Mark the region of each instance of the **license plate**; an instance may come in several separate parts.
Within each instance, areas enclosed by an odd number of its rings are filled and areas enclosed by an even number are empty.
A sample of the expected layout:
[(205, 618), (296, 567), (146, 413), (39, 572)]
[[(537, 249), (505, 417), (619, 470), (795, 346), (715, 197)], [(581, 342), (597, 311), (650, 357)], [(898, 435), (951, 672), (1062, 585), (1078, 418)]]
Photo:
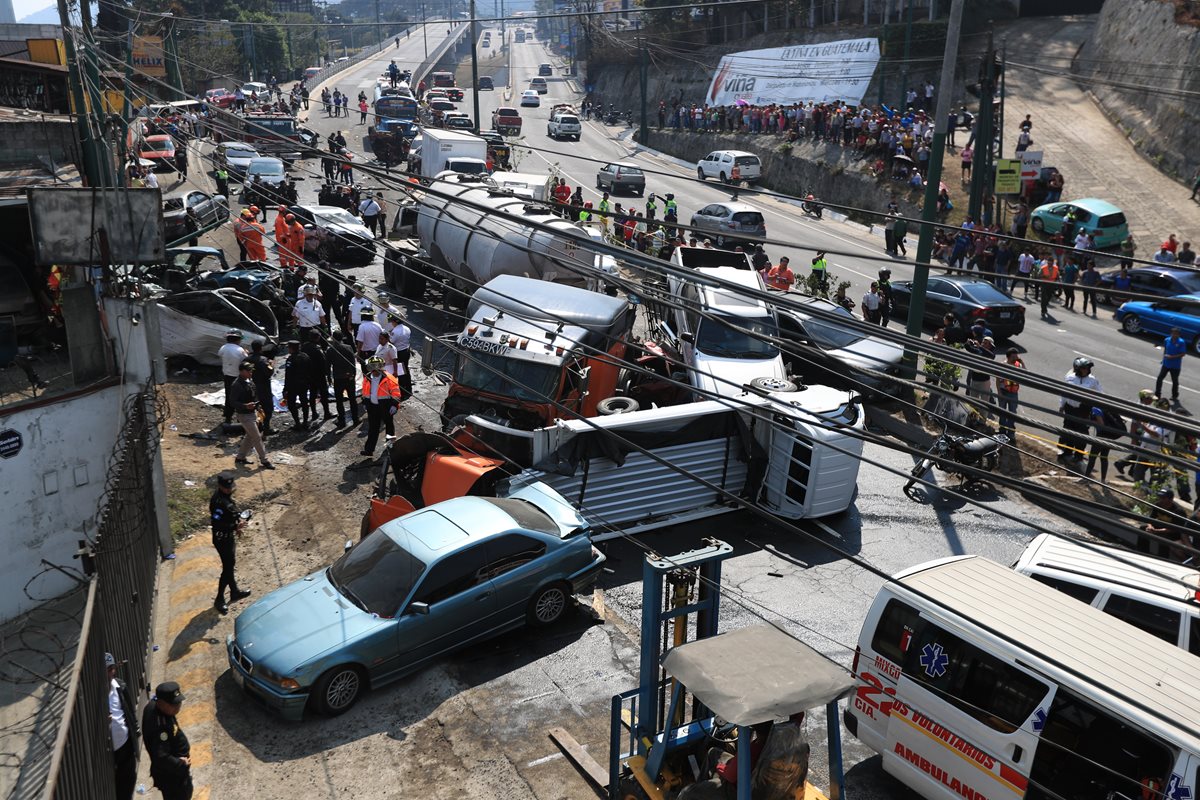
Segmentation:
[(999, 317), (999, 318), (1003, 319), (1007, 319), (1011, 318), (1012, 314), (1012, 312), (1000, 312)]

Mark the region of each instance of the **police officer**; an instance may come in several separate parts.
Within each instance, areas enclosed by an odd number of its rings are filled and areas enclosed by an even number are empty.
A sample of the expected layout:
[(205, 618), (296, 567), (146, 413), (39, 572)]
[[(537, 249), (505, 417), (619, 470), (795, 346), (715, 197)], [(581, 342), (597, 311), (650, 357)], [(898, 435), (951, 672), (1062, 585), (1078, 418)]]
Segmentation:
[(669, 193), (665, 195), (665, 210), (667, 214), (675, 214), (677, 217), (677, 202), (675, 201), (675, 197), (673, 193)]
[(263, 412), (262, 436), (269, 436), (273, 434), (270, 424), (274, 409), (274, 400), (271, 380), (274, 370), (273, 361), (264, 354), (264, 344), (261, 340), (257, 340), (252, 343), (252, 353), (249, 360), (253, 365), (252, 380), (256, 391), (259, 407)]
[(890, 283), (891, 270), (884, 268), (879, 270), (878, 275), (878, 288), (881, 299), (880, 308), (880, 323), (883, 327), (887, 327), (889, 323), (894, 304), (894, 300), (891, 282)]
[(218, 165), (215, 170), (215, 177), (217, 193), (228, 198), (229, 190), (228, 180), (229, 176), (227, 169), (224, 165)]
[(249, 596), (251, 591), (238, 589), (235, 574), (236, 550), (235, 537), (239, 534), (244, 524), (240, 511), (232, 495), (235, 488), (235, 475), (231, 472), (221, 472), (217, 478), (217, 490), (210, 500), (210, 513), (213, 544), (221, 560), (222, 570), (214, 606), (220, 614), (226, 614), (228, 610), (224, 597), (226, 586), (230, 589), (230, 602), (235, 602)]
[(189, 741), (176, 720), (185, 698), (178, 684), (170, 680), (156, 686), (155, 696), (142, 712), (142, 732), (143, 742), (150, 759), (150, 773), (155, 786), (161, 791), (164, 800), (191, 800), (193, 792)]
[(257, 413), (259, 406), (259, 391), (252, 378), (257, 365), (252, 361), (248, 360), (239, 365), (239, 377), (233, 387), (233, 402), (238, 421), (243, 427), (244, 435), (235, 458), (235, 463), (241, 465), (249, 464), (247, 456), (252, 448), (259, 456), (261, 467), (265, 469), (275, 469), (268, 458), (258, 425)]
[(336, 331), (325, 355), (332, 375), (335, 402), (337, 410), (337, 422), (335, 427), (340, 429), (346, 425), (344, 401), (348, 401), (354, 428), (359, 424), (359, 404), (356, 388), (354, 384), (357, 362), (354, 349), (345, 341), (346, 337), (344, 332)]
[(823, 292), (828, 292), (828, 265), (825, 251), (817, 251), (816, 256), (811, 260), (812, 272), (819, 290)]
[(313, 421), (317, 419), (317, 405), (319, 400), (323, 408), (324, 420), (332, 419), (333, 415), (330, 411), (328, 395), (329, 385), (329, 367), (322, 342), (324, 338), (318, 330), (314, 329), (308, 333), (308, 340), (301, 345), (301, 350), (309, 359), (310, 369), (309, 400)]
[(300, 350), (300, 343), (297, 339), (286, 343), (290, 354), (285, 364), (284, 393), (286, 404), (294, 420), (294, 429), (303, 431), (308, 429), (310, 412), (309, 393), (311, 382), (311, 362), (307, 354)]

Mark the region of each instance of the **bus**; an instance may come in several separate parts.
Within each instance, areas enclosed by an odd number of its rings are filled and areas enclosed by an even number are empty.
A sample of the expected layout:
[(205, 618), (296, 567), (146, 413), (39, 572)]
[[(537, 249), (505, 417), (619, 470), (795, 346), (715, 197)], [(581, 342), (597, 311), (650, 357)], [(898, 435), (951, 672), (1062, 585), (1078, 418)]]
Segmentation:
[(1200, 787), (1200, 659), (1155, 636), (988, 559), (976, 556), (958, 556), (922, 564), (901, 572), (880, 589), (862, 628), (852, 667), (858, 686), (844, 717), (848, 731), (882, 756), (882, 768), (924, 797), (934, 800), (1061, 800), (1173, 800), (1196, 797)]
[(418, 102), (410, 96), (404, 95), (385, 95), (376, 100), (374, 104), (374, 113), (379, 118), (411, 120), (416, 118), (418, 111)]

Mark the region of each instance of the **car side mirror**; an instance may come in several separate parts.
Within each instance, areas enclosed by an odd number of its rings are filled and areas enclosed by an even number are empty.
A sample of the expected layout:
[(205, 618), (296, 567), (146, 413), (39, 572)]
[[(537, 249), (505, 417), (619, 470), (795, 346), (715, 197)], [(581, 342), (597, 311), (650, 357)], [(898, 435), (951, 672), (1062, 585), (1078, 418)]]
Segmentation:
[(420, 601), (413, 601), (407, 608), (406, 613), (410, 614), (427, 616), (430, 612), (430, 608), (428, 604)]
[(344, 545), (344, 551), (348, 551), (352, 549), (354, 545), (353, 541), (348, 539)]

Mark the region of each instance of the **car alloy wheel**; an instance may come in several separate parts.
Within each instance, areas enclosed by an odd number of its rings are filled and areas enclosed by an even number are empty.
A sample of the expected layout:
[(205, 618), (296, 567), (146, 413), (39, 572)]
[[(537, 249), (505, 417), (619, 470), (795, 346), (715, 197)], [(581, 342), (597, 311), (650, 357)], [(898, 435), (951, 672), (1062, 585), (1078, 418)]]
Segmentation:
[(1141, 325), (1140, 318), (1134, 314), (1127, 314), (1122, 320), (1122, 327), (1127, 333), (1136, 334), (1141, 331)]
[(1044, 233), (1045, 229), (1044, 224), (1040, 218), (1034, 217), (1031, 222), (1031, 225), (1034, 231), (1040, 233)]
[(697, 174), (698, 180), (703, 181), (707, 178), (702, 168), (697, 167)]
[(313, 699), (316, 711), (325, 716), (337, 716), (348, 710), (358, 701), (363, 689), (363, 675), (355, 666), (344, 665), (334, 668), (324, 674), (316, 684)]
[(557, 622), (565, 613), (568, 601), (567, 594), (562, 585), (552, 584), (541, 589), (533, 598), (530, 605), (530, 621), (539, 626), (546, 626)]

